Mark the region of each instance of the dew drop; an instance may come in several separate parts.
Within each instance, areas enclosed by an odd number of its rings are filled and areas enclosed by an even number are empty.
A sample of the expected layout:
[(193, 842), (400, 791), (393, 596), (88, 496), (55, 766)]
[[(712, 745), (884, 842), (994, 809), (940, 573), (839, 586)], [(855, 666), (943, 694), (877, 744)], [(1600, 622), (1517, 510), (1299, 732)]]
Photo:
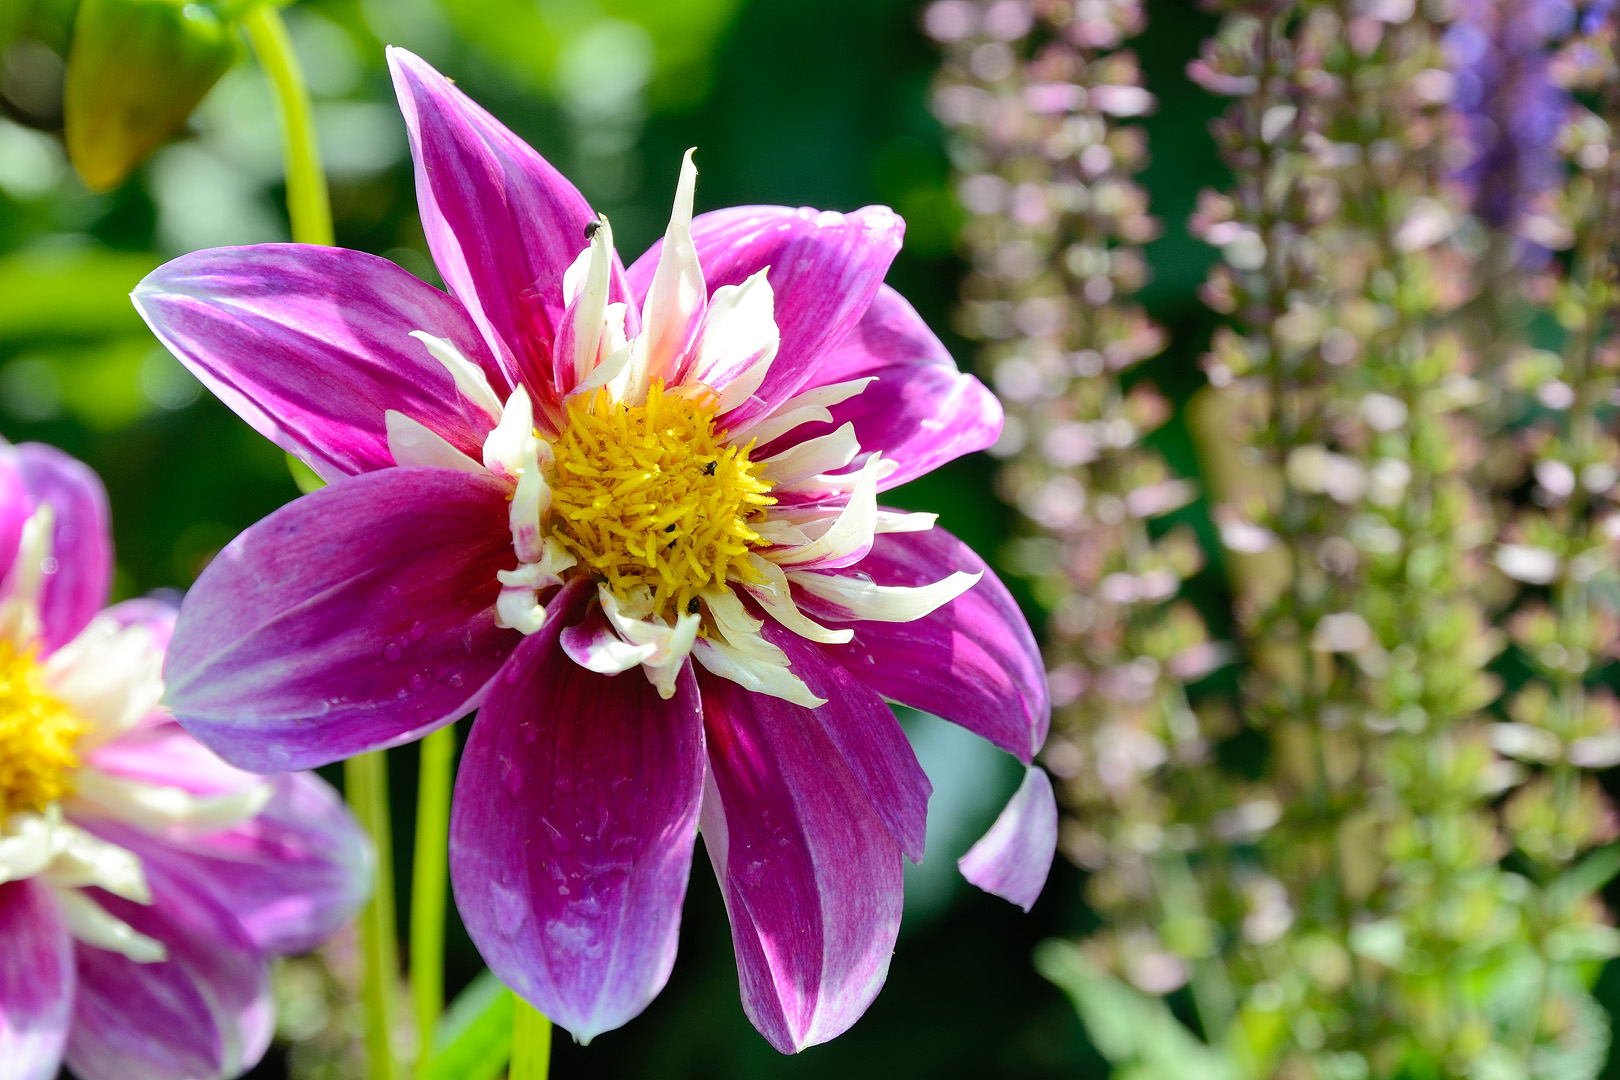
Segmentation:
[(409, 630), (409, 635), (412, 640), (419, 641), (425, 636), (425, 627), (421, 621), (414, 621)]
[(409, 680), (409, 684), (412, 690), (420, 691), (425, 687), (427, 680), (425, 675), (422, 672), (418, 671), (410, 673)]
[(515, 762), (508, 758), (503, 757), (500, 762), (501, 783), (509, 795), (516, 796), (522, 788), (524, 779), (522, 771)]
[(402, 654), (402, 649), (399, 643), (395, 642), (390, 642), (385, 647), (383, 654), (386, 661), (395, 662), (401, 658)]

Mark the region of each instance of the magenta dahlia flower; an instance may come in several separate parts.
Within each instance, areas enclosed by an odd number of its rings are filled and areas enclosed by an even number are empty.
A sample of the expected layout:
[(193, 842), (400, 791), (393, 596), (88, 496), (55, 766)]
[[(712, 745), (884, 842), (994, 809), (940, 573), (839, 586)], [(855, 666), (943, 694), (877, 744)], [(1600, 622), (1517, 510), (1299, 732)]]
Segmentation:
[(273, 1031), (269, 958), (309, 950), (351, 916), (366, 895), (370, 850), (334, 792), (313, 774), (255, 776), (221, 763), (160, 708), (162, 662), (174, 620), (174, 607), (155, 600), (129, 600), (104, 610), (112, 569), (105, 494), (88, 468), (51, 447), (0, 443), (0, 1080), (51, 1080), (65, 1062), (80, 1080), (199, 1080), (235, 1077), (261, 1059)]
[[(479, 707), (460, 765), (452, 817), (451, 869), (459, 910), (488, 964), (503, 981), (581, 1040), (622, 1024), (642, 1010), (669, 977), (695, 838), (700, 828), (729, 909), (746, 1013), (775, 1047), (788, 1052), (837, 1036), (859, 1016), (883, 982), (901, 915), (902, 857), (921, 858), (930, 786), (885, 698), (958, 722), (1029, 764), (1045, 737), (1050, 712), (1037, 648), (1011, 597), (975, 554), (924, 515), (882, 509), (878, 494), (996, 438), (1001, 410), (882, 278), (900, 245), (902, 222), (884, 207), (843, 214), (757, 205), (691, 217), (696, 170), (686, 156), (666, 237), (626, 272), (607, 224), (547, 162), (421, 60), (395, 48), (389, 58), (410, 135), (423, 223), (449, 296), (382, 259), (348, 250), (282, 245), (200, 251), (159, 268), (135, 290), (135, 303), (163, 342), (245, 420), (332, 482), (249, 528), (208, 567), (184, 604), (168, 665), (169, 702), (185, 726), (229, 761), (249, 769), (294, 769), (412, 740)], [(1007, 811), (962, 866), (971, 879), (1028, 907), (1045, 881), (1056, 837), (1051, 783), (1035, 768)]]

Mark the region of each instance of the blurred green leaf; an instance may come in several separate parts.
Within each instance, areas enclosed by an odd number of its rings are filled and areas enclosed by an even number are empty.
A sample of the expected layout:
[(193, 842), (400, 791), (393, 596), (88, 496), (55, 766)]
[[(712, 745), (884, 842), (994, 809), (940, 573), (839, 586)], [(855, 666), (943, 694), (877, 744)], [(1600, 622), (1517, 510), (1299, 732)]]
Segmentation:
[(291, 453), (286, 453), (286, 460), (288, 469), (291, 474), (295, 484), (301, 493), (309, 494), (326, 486), (326, 482), (308, 465)]
[(434, 1042), (434, 1055), (420, 1080), (492, 1080), (504, 1070), (510, 1056), (514, 1013), (514, 995), (486, 969), (454, 1001), (441, 1021)]
[(71, 161), (85, 183), (94, 190), (108, 190), (120, 184), (147, 155), (182, 129), (193, 109), (239, 56), (241, 49), (232, 23), (216, 4), (178, 0), (82, 0), (68, 57), (65, 91), (65, 138)]
[(1161, 1000), (1143, 994), (1093, 964), (1076, 944), (1052, 939), (1037, 947), (1034, 958), (1037, 971), (1068, 994), (1099, 1054), (1121, 1069), (1116, 1075), (1133, 1077), (1137, 1080), (1233, 1080), (1238, 1074), (1231, 1062), (1202, 1042), (1173, 1016)]
[(144, 333), (144, 325), (128, 297), (132, 288), (162, 260), (154, 253), (129, 253), (92, 249), (64, 251), (36, 251), (19, 253), (0, 258), (0, 343), (25, 338), (82, 338)]
[(7, 411), (26, 419), (49, 419), (65, 413), (92, 430), (108, 432), (121, 430), (159, 408), (148, 388), (150, 363), (160, 348), (150, 337), (122, 337), (91, 346), (50, 349), (25, 353), (0, 368), (0, 388), (4, 389)]
[(706, 90), (710, 59), (722, 34), (741, 5), (741, 0), (606, 0), (600, 5), (538, 4), (531, 0), (441, 0), (441, 5), (461, 35), (498, 63), (511, 79), (548, 93), (556, 93), (558, 68), (568, 50), (583, 41), (602, 24), (613, 21), (633, 24), (645, 31), (651, 41), (653, 58), (650, 93), (654, 107), (675, 108), (695, 104)]
[(1555, 910), (1566, 907), (1584, 897), (1597, 893), (1620, 871), (1620, 844), (1614, 844), (1593, 852), (1557, 879), (1548, 889), (1548, 902)]

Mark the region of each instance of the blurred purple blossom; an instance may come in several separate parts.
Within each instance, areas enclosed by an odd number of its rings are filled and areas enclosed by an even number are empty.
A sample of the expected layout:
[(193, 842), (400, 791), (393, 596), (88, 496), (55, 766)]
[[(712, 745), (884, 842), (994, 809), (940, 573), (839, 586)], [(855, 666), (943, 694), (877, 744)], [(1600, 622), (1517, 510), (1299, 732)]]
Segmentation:
[[(1555, 140), (1570, 107), (1569, 93), (1551, 78), (1552, 44), (1572, 31), (1576, 12), (1569, 0), (1461, 0), (1456, 9), (1457, 19), (1445, 33), (1444, 46), (1456, 83), (1453, 104), (1469, 147), (1468, 159), (1456, 175), (1470, 188), (1475, 212), (1490, 226), (1514, 227), (1539, 194), (1555, 189), (1561, 180)], [(1585, 11), (1583, 23), (1605, 17), (1614, 0), (1600, 0)]]

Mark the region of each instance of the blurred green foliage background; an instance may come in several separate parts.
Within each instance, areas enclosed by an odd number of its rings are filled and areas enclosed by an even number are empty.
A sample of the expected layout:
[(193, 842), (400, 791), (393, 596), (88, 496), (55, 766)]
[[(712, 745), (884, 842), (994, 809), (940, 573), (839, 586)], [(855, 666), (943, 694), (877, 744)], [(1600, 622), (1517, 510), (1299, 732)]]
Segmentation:
[[(893, 205), (909, 223), (905, 249), (889, 277), (968, 364), (972, 353), (948, 331), (959, 269), (951, 248), (956, 216), (942, 136), (926, 105), (936, 55), (918, 29), (913, 0), (303, 0), (285, 12), (315, 97), (340, 245), (382, 254), (437, 285), (418, 220), (405, 138), (382, 60), (386, 42), (419, 52), (561, 167), (611, 220), (627, 263), (662, 231), (682, 150), (698, 147), (698, 210), (742, 203), (788, 203), (847, 210), (873, 201)], [(276, 115), (251, 58), (229, 71), (194, 114), (188, 130), (109, 194), (89, 193), (69, 170), (61, 140), (63, 74), (76, 0), (0, 0), (0, 433), (12, 441), (47, 440), (86, 460), (105, 477), (113, 502), (120, 596), (187, 587), (207, 560), (240, 530), (297, 494), (282, 453), (218, 405), (148, 334), (126, 298), (135, 281), (164, 259), (199, 247), (287, 240)], [(695, 865), (675, 977), (644, 1017), (588, 1047), (558, 1046), (555, 1077), (1043, 1077), (1104, 1075), (1062, 994), (1034, 973), (1029, 956), (1039, 940), (1087, 928), (1077, 871), (1060, 859), (1043, 898), (1030, 917), (961, 883), (953, 866), (1017, 782), (1017, 768), (985, 745), (928, 717), (906, 718), (935, 789), (926, 862), (908, 870), (907, 920), (885, 991), (849, 1035), (790, 1060), (774, 1053), (743, 1018), (723, 908), (703, 858)], [(1144, 297), (1175, 343), (1143, 372), (1180, 403), (1203, 381), (1195, 364), (1212, 322), (1194, 295), (1210, 256), (1183, 226), (1197, 190), (1222, 181), (1204, 125), (1217, 106), (1181, 76), (1211, 22), (1184, 0), (1159, 0), (1138, 50), (1161, 109), (1147, 122), (1155, 160), (1144, 178), (1166, 230), (1148, 250), (1156, 278)], [(940, 511), (942, 523), (995, 561), (1014, 523), (991, 493), (993, 461), (980, 457), (960, 462), (899, 492), (896, 503)], [(410, 844), (414, 754), (393, 753), (397, 845)], [(452, 992), (478, 973), (477, 955), (457, 927), (449, 946)], [(1185, 429), (1173, 423), (1156, 436), (1182, 475), (1196, 473)], [(1219, 574), (1211, 570), (1189, 587), (1211, 616), (1225, 609)], [(275, 1051), (254, 1076), (285, 1076), (285, 1054)], [(1207, 529), (1198, 506), (1183, 516)]]

